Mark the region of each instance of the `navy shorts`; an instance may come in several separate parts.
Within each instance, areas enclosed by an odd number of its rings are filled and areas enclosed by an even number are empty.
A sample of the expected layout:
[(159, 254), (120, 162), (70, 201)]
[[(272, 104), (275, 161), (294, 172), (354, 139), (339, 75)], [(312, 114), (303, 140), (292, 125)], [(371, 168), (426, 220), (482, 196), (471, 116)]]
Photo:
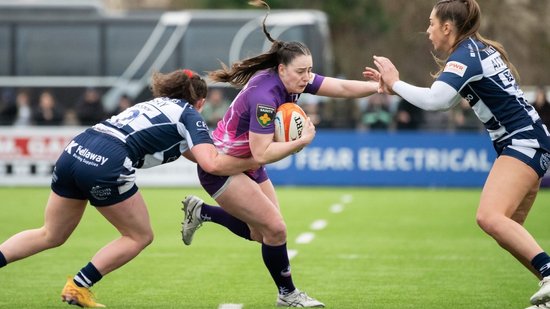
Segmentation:
[(51, 189), (60, 196), (74, 199), (89, 200), (92, 206), (108, 206), (123, 201), (136, 193), (138, 189), (135, 183), (135, 171), (129, 158), (124, 143), (116, 138), (92, 129), (88, 129), (74, 138), (67, 146), (55, 164), (52, 178)]
[[(203, 188), (208, 192), (211, 197), (215, 199), (224, 192), (226, 188), (229, 184), (231, 180), (231, 176), (217, 176), (206, 172), (197, 164), (198, 177)], [(254, 181), (259, 184), (269, 179), (266, 169), (263, 166), (253, 171), (249, 171), (245, 172), (248, 177)]]
[(533, 124), (533, 130), (528, 130), (521, 132), (515, 134), (511, 137), (498, 142), (494, 142), (494, 147), (498, 155), (505, 155), (513, 157), (523, 162), (528, 165), (537, 173), (539, 177), (543, 177), (550, 165), (550, 139), (548, 131), (544, 125), (539, 120)]

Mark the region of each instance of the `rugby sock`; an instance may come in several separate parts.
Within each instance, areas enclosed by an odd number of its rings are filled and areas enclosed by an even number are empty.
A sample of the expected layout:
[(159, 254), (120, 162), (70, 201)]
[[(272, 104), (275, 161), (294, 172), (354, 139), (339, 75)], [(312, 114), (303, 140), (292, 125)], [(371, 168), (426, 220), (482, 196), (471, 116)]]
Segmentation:
[(289, 259), (288, 257), (286, 243), (278, 246), (272, 246), (262, 243), (262, 254), (263, 260), (278, 288), (279, 294), (284, 295), (294, 291), (295, 287), (292, 280)]
[(235, 234), (239, 236), (248, 240), (251, 240), (250, 234), (250, 230), (247, 224), (244, 222), (226, 212), (223, 208), (216, 206), (211, 206), (204, 203), (201, 208), (201, 212), (200, 217), (202, 221), (210, 221), (221, 225), (225, 227)]
[(531, 262), (532, 266), (540, 273), (542, 277), (545, 277), (550, 276), (550, 259), (549, 255), (545, 252), (542, 252), (535, 256)]
[(78, 274), (74, 276), (73, 280), (77, 286), (89, 288), (91, 287), (103, 277), (91, 262), (90, 262), (83, 268), (82, 268)]
[(1, 251), (0, 253), (0, 268), (1, 268), (7, 265), (7, 261), (6, 261), (5, 257)]

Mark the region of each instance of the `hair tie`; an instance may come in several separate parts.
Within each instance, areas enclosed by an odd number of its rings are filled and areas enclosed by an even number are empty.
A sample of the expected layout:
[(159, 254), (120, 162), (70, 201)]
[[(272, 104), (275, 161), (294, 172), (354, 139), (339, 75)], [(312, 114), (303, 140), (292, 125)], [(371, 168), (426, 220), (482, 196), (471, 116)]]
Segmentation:
[(194, 74), (191, 70), (185, 69), (183, 69), (183, 73), (189, 77), (190, 78), (191, 78), (195, 75)]

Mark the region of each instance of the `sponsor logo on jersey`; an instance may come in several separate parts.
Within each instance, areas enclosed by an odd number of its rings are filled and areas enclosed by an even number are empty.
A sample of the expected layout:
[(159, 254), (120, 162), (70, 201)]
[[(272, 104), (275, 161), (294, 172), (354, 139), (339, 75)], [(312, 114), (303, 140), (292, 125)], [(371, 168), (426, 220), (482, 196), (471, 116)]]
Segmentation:
[(275, 115), (275, 109), (274, 107), (258, 104), (256, 110), (256, 117), (259, 124), (263, 127), (265, 127), (272, 123)]
[(206, 122), (201, 120), (200, 120), (196, 122), (196, 127), (197, 125), (198, 130), (202, 131), (204, 130), (208, 131), (209, 130)]
[(68, 154), (72, 154), (73, 148), (79, 145), (80, 144), (76, 143), (73, 139), (69, 144), (65, 149), (65, 150)]
[(443, 71), (443, 72), (447, 72), (455, 74), (461, 77), (463, 77), (468, 67), (468, 66), (462, 63), (455, 61), (449, 61), (446, 65)]

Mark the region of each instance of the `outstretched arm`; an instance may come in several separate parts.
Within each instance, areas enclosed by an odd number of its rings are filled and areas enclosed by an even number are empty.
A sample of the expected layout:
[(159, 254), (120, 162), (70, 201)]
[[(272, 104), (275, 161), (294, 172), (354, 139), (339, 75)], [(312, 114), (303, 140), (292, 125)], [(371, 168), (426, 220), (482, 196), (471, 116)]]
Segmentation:
[(445, 110), (450, 108), (460, 102), (461, 98), (460, 94), (452, 87), (446, 83), (439, 81), (434, 82), (430, 88), (418, 87), (399, 80), (399, 72), (393, 64), (388, 58), (382, 57), (374, 56), (374, 62), (378, 69), (382, 82), (385, 86), (385, 92), (394, 92), (410, 103), (422, 109), (431, 111), (438, 110)]
[(345, 98), (358, 98), (368, 96), (377, 92), (378, 88), (378, 82), (371, 81), (348, 80), (329, 77), (325, 77), (316, 95), (324, 96), (328, 97)]

